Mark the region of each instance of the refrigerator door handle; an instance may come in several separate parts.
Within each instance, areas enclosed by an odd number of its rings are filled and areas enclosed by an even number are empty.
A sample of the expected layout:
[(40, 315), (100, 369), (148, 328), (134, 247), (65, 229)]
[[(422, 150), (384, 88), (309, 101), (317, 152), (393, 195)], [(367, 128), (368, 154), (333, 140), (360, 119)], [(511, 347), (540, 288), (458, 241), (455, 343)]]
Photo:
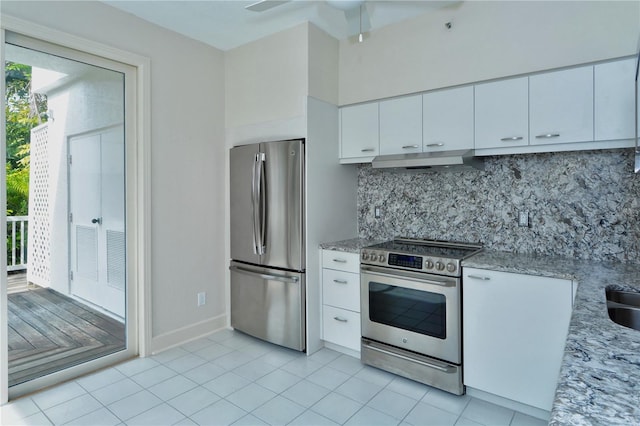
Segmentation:
[(252, 206), (253, 230), (252, 234), (253, 238), (253, 250), (254, 254), (260, 254), (258, 247), (259, 224), (258, 223), (258, 210), (257, 205), (260, 201), (257, 199), (258, 191), (258, 173), (257, 169), (259, 162), (259, 155), (261, 154), (256, 154), (254, 160), (252, 174), (251, 202)]
[(228, 268), (232, 271), (254, 276), (257, 276), (264, 279), (283, 282), (292, 283), (296, 283), (300, 280), (298, 277), (286, 276), (282, 275), (266, 274), (251, 269), (238, 266), (231, 266)]
[(259, 231), (258, 236), (258, 255), (265, 255), (266, 210), (266, 203), (265, 199), (267, 191), (266, 190), (266, 183), (264, 177), (264, 170), (266, 158), (265, 153), (261, 152), (257, 154), (257, 168), (258, 172), (257, 183), (257, 192), (258, 210), (257, 214), (258, 218), (258, 227)]

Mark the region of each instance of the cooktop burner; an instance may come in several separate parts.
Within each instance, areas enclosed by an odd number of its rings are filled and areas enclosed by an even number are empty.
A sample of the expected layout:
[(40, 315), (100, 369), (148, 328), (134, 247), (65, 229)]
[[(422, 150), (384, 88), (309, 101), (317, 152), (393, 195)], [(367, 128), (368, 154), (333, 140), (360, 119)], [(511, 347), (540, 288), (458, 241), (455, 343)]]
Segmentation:
[(392, 252), (441, 257), (453, 259), (464, 259), (482, 247), (481, 245), (473, 245), (434, 240), (416, 239), (406, 239), (402, 238), (377, 244), (367, 247), (370, 249), (384, 250)]
[(476, 244), (423, 239), (396, 238), (396, 239), (366, 247), (361, 250), (361, 263), (385, 267), (454, 276), (460, 276), (460, 262), (482, 250), (482, 245)]

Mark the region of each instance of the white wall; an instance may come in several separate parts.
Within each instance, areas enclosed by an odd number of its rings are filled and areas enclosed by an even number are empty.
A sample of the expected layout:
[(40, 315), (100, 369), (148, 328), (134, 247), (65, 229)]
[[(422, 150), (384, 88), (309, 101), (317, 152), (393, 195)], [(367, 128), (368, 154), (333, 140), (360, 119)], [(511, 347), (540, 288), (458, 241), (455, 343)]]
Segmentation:
[[(224, 136), (224, 56), (219, 50), (160, 28), (98, 2), (25, 2), (1, 1), (1, 14), (6, 14), (151, 58), (151, 64), (151, 257), (153, 350), (209, 330), (224, 320), (225, 307), (224, 292), (225, 261), (224, 230), (225, 157)], [(207, 305), (196, 308), (196, 294), (201, 291), (207, 291)]]
[(305, 23), (225, 52), (226, 118), (226, 128), (234, 128), (259, 123), (279, 120), (304, 115), (306, 98), (308, 91), (308, 24)]
[[(429, 13), (417, 18), (374, 31), (360, 44), (345, 39), (340, 42), (339, 86), (340, 105), (349, 104), (461, 84), (629, 55), (634, 54), (640, 31), (640, 1), (464, 1), (455, 6)], [(445, 22), (452, 22), (452, 30), (445, 29)]]
[(308, 27), (308, 51), (308, 95), (331, 104), (337, 105), (339, 100), (338, 91), (339, 86), (338, 81), (338, 70), (339, 44), (338, 40), (332, 37), (311, 23)]

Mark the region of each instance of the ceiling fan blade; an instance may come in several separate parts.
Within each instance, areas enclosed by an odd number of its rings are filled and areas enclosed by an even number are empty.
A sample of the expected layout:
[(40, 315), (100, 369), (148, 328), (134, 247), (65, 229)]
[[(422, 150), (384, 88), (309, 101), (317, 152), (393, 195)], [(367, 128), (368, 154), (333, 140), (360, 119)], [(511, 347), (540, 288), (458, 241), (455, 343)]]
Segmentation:
[(292, 0), (262, 0), (245, 7), (246, 10), (257, 12), (262, 12), (281, 5), (287, 3)]

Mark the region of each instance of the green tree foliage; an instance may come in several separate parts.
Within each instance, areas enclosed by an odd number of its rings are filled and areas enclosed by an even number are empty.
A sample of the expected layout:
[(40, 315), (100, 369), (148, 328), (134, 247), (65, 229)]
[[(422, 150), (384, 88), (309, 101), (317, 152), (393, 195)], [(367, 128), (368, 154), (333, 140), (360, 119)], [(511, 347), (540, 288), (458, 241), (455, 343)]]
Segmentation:
[(27, 215), (28, 211), (30, 148), (30, 130), (46, 120), (46, 97), (43, 95), (31, 93), (31, 66), (9, 62), (5, 62), (5, 69), (6, 91), (5, 95), (6, 107), (6, 130), (7, 152), (6, 166), (7, 186), (7, 215)]

